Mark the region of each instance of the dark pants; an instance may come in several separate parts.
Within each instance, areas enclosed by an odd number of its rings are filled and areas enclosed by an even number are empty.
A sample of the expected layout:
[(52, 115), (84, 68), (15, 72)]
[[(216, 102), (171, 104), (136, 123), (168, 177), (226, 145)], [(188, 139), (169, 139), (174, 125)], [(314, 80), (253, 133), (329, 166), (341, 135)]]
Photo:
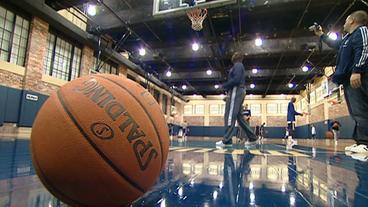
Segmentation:
[(289, 136), (293, 137), (294, 136), (295, 126), (295, 122), (288, 122), (288, 128)]
[(244, 187), (244, 176), (251, 174), (250, 163), (255, 156), (249, 153), (244, 153), (246, 154), (238, 156), (238, 160), (241, 160), (238, 166), (235, 165), (232, 154), (224, 154), (223, 181), (223, 193), (221, 194), (223, 198), (227, 204), (226, 206), (234, 207), (237, 206), (242, 206), (242, 204), (249, 203), (249, 189)]
[(249, 141), (254, 141), (257, 139), (254, 133), (251, 129), (249, 125), (245, 120), (241, 110), (242, 108), (242, 104), (244, 100), (245, 96), (245, 88), (241, 87), (234, 87), (233, 89), (229, 91), (226, 102), (225, 115), (224, 120), (224, 124), (226, 128), (225, 134), (223, 139), (223, 143), (226, 144), (232, 143), (232, 136), (235, 134), (236, 130), (235, 126), (235, 122), (238, 121), (239, 125), (245, 133), (249, 139)]
[(353, 89), (350, 84), (344, 84), (344, 93), (347, 104), (351, 117), (355, 120), (356, 124), (354, 131), (354, 138), (357, 144), (363, 144), (368, 145), (368, 74), (362, 74), (362, 87), (355, 89)]

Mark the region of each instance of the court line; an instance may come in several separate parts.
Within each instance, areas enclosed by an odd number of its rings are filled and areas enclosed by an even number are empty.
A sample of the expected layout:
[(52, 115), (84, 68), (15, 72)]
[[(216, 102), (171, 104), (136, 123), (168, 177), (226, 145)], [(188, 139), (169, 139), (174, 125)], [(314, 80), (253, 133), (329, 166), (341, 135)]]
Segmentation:
[(285, 156), (306, 157), (311, 157), (307, 154), (301, 153), (294, 150), (287, 151), (281, 150), (262, 150), (256, 149), (252, 150), (240, 149), (225, 149), (205, 148), (194, 148), (174, 147), (170, 147), (170, 151), (181, 152), (188, 152), (201, 153), (210, 152), (222, 154), (228, 154), (241, 155), (249, 153), (254, 155), (263, 156)]

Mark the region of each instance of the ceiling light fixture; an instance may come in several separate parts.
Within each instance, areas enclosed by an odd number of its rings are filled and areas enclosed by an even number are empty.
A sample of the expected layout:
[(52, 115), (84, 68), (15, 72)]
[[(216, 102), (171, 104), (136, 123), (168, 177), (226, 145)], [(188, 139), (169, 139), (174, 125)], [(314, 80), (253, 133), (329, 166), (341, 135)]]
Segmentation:
[(255, 69), (252, 69), (252, 73), (254, 74), (258, 73), (258, 69), (257, 68), (253, 68)]
[(211, 74), (212, 76), (212, 70), (208, 69), (206, 72), (206, 74), (210, 76)]
[(146, 50), (144, 48), (140, 48), (139, 50), (139, 54), (140, 56), (144, 56), (146, 54)]
[(192, 50), (194, 51), (198, 51), (199, 49), (199, 44), (197, 43), (193, 43), (192, 46)]
[(187, 89), (187, 87), (184, 83), (184, 85), (182, 85), (182, 89), (185, 90)]
[(171, 77), (172, 73), (169, 69), (166, 73), (167, 78), (168, 77)]
[(261, 38), (257, 38), (255, 41), (255, 45), (258, 47), (262, 46), (263, 44), (263, 40)]
[(333, 40), (337, 40), (338, 36), (338, 34), (334, 32), (330, 32), (328, 35), (329, 38)]
[(308, 72), (309, 71), (309, 67), (305, 65), (305, 66), (302, 67), (302, 71), (304, 72)]
[(213, 87), (216, 89), (220, 88), (219, 87), (219, 85), (217, 84)]
[(88, 4), (87, 9), (87, 14), (90, 16), (95, 16), (97, 13), (97, 6), (93, 4)]
[(254, 89), (255, 88), (255, 84), (251, 83), (253, 84), (250, 84), (250, 88)]
[(289, 83), (288, 86), (289, 88), (293, 88), (294, 86), (294, 84), (293, 83)]

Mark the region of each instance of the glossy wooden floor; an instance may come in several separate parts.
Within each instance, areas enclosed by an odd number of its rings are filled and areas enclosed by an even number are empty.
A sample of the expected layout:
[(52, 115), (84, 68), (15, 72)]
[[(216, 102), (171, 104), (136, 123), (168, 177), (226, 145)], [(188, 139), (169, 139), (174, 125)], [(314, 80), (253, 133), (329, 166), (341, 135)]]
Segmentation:
[[(239, 144), (234, 144), (232, 148), (219, 149), (215, 147), (215, 142), (220, 138), (190, 137), (185, 141), (173, 137), (171, 142), (170, 151), (166, 166), (155, 186), (131, 206), (158, 206), (162, 207), (173, 206), (183, 206), (187, 207), (198, 206), (204, 207), (219, 206), (332, 206), (352, 206), (361, 207), (368, 206), (368, 162), (364, 160), (364, 155), (345, 155), (344, 147), (353, 143), (353, 140), (340, 140), (336, 143), (332, 140), (298, 140), (298, 145), (291, 147), (286, 145), (285, 140), (275, 139), (266, 139), (261, 143), (247, 148)], [(10, 136), (2, 134), (0, 144), (0, 207), (41, 207), (66, 206), (49, 194), (39, 181), (32, 166), (29, 147), (29, 138), (26, 134)]]

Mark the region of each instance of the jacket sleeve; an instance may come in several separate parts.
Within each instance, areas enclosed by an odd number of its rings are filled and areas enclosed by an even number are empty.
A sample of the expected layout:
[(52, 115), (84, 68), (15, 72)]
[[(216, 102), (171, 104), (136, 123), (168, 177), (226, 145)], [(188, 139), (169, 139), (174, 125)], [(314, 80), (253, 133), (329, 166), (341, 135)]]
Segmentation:
[(330, 47), (336, 49), (336, 50), (339, 49), (340, 45), (342, 42), (342, 40), (334, 40), (330, 39), (327, 35), (323, 34), (320, 38), (322, 38), (320, 39)]
[(354, 64), (352, 70), (353, 73), (359, 73), (368, 71), (366, 61), (367, 63), (368, 53), (368, 31), (367, 27), (360, 27), (352, 39), (352, 44), (354, 52)]
[(233, 70), (234, 75), (228, 80), (227, 81), (227, 82), (223, 84), (223, 88), (227, 89), (231, 89), (233, 87), (237, 85), (241, 82), (241, 80), (244, 75), (244, 66), (241, 64), (235, 64)]
[(295, 110), (294, 104), (292, 104), (291, 107), (292, 107), (292, 111), (294, 115), (299, 115), (299, 116), (303, 114), (298, 112)]

